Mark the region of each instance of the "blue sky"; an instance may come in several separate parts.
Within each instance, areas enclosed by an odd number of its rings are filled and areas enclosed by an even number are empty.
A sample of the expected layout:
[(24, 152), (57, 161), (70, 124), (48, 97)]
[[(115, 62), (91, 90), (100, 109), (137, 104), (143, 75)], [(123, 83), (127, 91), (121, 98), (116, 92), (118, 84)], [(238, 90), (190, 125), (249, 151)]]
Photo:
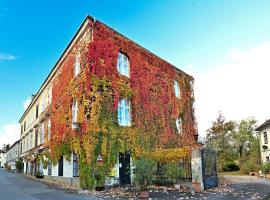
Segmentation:
[[(0, 0), (0, 92), (0, 141), (6, 125), (17, 123), (24, 110), (22, 103), (32, 94), (37, 91), (86, 16), (91, 15), (120, 32), (171, 63), (191, 73), (195, 78), (195, 84), (205, 83), (203, 77), (210, 78), (206, 74), (212, 73), (211, 70), (216, 71), (219, 67), (240, 61), (235, 61), (235, 53), (239, 55), (270, 41), (270, 32), (269, 19), (270, 1), (212, 0), (199, 1), (193, 0), (149, 0), (119, 1), (86, 0), (68, 1)], [(206, 107), (200, 104), (201, 96), (213, 94), (215, 89), (211, 93), (205, 88), (198, 87), (198, 107)], [(223, 109), (221, 105), (213, 113)], [(232, 57), (231, 49), (236, 49)], [(206, 111), (199, 111), (201, 116)], [(197, 75), (199, 82), (196, 81)], [(211, 85), (216, 83), (208, 83)]]

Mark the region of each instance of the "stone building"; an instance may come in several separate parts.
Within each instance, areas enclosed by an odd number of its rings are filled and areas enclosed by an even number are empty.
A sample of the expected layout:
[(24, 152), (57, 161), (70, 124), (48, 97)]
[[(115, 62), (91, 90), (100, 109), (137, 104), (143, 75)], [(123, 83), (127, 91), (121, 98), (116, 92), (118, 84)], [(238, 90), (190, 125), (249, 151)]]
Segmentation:
[[(20, 119), (21, 129), (21, 149), (25, 173), (34, 175), (38, 173), (42, 174), (47, 178), (78, 185), (78, 177), (82, 178), (89, 171), (103, 172), (107, 178), (105, 184), (129, 184), (132, 180), (132, 160), (141, 153), (149, 149), (173, 149), (197, 144), (198, 135), (196, 129), (196, 122), (194, 114), (194, 104), (193, 77), (147, 50), (89, 15), (84, 21), (38, 91), (33, 97), (32, 101)], [(87, 183), (81, 181), (81, 185)], [(90, 178), (96, 176), (91, 174)], [(83, 175), (78, 172), (82, 171)]]

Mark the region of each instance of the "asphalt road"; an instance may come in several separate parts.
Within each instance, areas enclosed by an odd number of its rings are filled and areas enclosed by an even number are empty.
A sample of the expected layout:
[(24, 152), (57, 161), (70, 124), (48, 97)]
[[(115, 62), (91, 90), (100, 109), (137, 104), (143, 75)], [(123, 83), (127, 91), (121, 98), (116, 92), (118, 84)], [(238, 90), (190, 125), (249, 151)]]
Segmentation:
[[(44, 184), (38, 182), (27, 178), (18, 174), (10, 173), (0, 168), (0, 200), (98, 200), (105, 199), (109, 200), (122, 199), (130, 199), (128, 198), (123, 198), (112, 195), (99, 196), (73, 194), (66, 190), (65, 190)], [(191, 195), (190, 192), (186, 193), (176, 192), (163, 192), (159, 191), (155, 192), (154, 191), (150, 192), (150, 196), (154, 199), (199, 199), (206, 200), (204, 199), (215, 200), (236, 200), (241, 199), (245, 200), (266, 199), (270, 199), (270, 182), (269, 180), (246, 176), (227, 176), (226, 179), (231, 181), (230, 190), (225, 192), (219, 191), (207, 191), (200, 193), (196, 193), (195, 195)]]
[(89, 196), (84, 195), (70, 194), (62, 190), (28, 179), (18, 174), (10, 173), (2, 169), (0, 169), (0, 200), (87, 200), (85, 199), (90, 200), (89, 199), (93, 200), (97, 199)]

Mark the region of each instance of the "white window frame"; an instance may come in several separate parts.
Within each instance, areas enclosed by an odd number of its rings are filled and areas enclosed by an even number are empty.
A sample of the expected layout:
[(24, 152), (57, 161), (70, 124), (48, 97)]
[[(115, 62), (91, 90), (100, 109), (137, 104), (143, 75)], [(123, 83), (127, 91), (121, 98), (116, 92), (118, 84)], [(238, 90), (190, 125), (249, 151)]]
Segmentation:
[(119, 52), (118, 54), (117, 63), (117, 69), (119, 73), (120, 74), (121, 74), (127, 77), (130, 77), (130, 63), (129, 58), (125, 55)]
[(174, 88), (175, 96), (180, 99), (181, 98), (181, 94), (180, 85), (178, 81), (174, 80)]
[(178, 117), (176, 120), (176, 126), (178, 134), (182, 134), (183, 130), (182, 129), (182, 125), (183, 121), (182, 123), (182, 117)]
[(80, 73), (81, 69), (80, 63), (81, 57), (79, 50), (76, 54), (75, 58), (74, 69), (74, 75), (75, 77)]
[(72, 104), (72, 128), (76, 128), (74, 127), (74, 123), (77, 123), (78, 113), (78, 105), (77, 98), (74, 98)]
[(40, 144), (43, 144), (44, 142), (44, 123), (42, 123), (40, 127)]
[(130, 100), (129, 100), (126, 98), (122, 98), (118, 103), (118, 122), (120, 126), (131, 126), (131, 111)]
[(50, 140), (51, 136), (51, 121), (49, 118), (47, 124), (48, 122), (47, 126), (48, 130), (47, 136), (47, 140)]

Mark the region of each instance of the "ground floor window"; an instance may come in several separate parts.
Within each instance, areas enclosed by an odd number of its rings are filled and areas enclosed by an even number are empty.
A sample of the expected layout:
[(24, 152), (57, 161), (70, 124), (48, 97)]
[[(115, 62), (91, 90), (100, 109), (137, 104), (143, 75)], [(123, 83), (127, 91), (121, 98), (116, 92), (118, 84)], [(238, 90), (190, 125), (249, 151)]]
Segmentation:
[(266, 162), (269, 163), (270, 161), (269, 156), (266, 156)]
[(52, 162), (50, 160), (48, 163), (48, 175), (50, 175), (51, 177), (52, 173)]
[(74, 153), (73, 154), (73, 177), (78, 177), (79, 175), (79, 170), (78, 155)]

